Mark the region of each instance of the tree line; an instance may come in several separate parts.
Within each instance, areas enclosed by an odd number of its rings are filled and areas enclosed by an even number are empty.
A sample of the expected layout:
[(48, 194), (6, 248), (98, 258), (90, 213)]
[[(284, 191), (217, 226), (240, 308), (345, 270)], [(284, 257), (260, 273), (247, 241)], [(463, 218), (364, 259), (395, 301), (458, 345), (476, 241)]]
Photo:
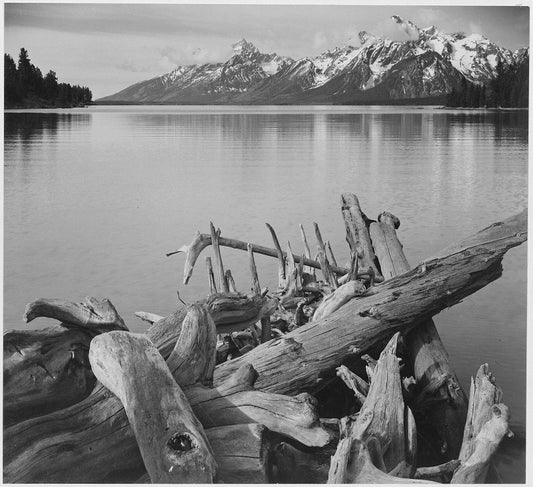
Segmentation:
[(529, 70), (529, 55), (527, 55), (519, 62), (515, 62), (508, 65), (499, 62), (496, 69), (496, 77), (485, 84), (476, 84), (469, 81), (463, 77), (459, 87), (453, 88), (447, 99), (447, 107), (491, 107), (514, 108), (528, 108), (528, 102)]
[(92, 94), (89, 88), (65, 83), (58, 83), (56, 72), (50, 70), (44, 78), (39, 68), (32, 64), (26, 49), (21, 48), (17, 65), (10, 55), (4, 53), (4, 108), (21, 107), (69, 107), (82, 106), (92, 101)]

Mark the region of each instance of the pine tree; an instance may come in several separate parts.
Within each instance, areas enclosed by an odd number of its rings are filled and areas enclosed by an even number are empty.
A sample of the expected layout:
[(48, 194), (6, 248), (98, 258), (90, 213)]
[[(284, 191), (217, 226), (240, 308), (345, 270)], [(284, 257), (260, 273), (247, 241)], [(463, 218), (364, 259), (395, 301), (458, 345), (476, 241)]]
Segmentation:
[(21, 99), (21, 95), (18, 88), (18, 82), (17, 67), (12, 57), (8, 54), (4, 54), (4, 105), (9, 106), (18, 103)]

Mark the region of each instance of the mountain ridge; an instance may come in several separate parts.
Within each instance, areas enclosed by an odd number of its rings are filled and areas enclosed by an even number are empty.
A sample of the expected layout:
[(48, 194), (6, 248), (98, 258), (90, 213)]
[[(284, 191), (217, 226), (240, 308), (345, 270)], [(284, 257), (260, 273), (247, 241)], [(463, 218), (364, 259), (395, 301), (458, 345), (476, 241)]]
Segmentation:
[(441, 97), (460, 87), (465, 81), (475, 84), (486, 83), (496, 77), (498, 65), (508, 66), (515, 62), (523, 62), (529, 55), (529, 46), (513, 51), (498, 46), (480, 34), (442, 33), (434, 26), (420, 28), (410, 21), (394, 15), (390, 18), (407, 34), (408, 40), (396, 41), (364, 31), (359, 32), (360, 47), (348, 45), (327, 50), (317, 56), (295, 59), (275, 53), (261, 53), (253, 43), (243, 38), (233, 45), (233, 55), (225, 62), (180, 66), (168, 73), (130, 86), (112, 95), (98, 99), (97, 103), (238, 104), (256, 104), (349, 103), (351, 97), (355, 100), (392, 101)]

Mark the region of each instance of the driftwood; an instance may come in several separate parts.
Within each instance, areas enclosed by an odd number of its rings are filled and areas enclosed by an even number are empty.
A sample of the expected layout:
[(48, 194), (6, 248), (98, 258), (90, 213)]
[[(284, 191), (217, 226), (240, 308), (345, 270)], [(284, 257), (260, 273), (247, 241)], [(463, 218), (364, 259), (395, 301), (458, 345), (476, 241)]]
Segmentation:
[[(211, 295), (207, 298), (194, 303), (199, 306), (206, 306), (213, 319), (217, 328), (217, 333), (227, 333), (245, 329), (257, 322), (263, 317), (268, 316), (276, 306), (276, 301), (261, 295), (226, 294), (220, 293)], [(181, 324), (187, 313), (187, 307), (182, 307), (172, 314), (156, 323), (148, 329), (147, 334), (151, 340), (158, 348), (163, 357), (167, 358), (174, 346), (181, 332)]]
[[(87, 397), (91, 392), (96, 382), (88, 361), (89, 342), (99, 331), (127, 330), (122, 319), (109, 301), (88, 297), (84, 303), (77, 304), (56, 299), (39, 299), (27, 305), (24, 317), (28, 322), (38, 317), (45, 317), (62, 320), (61, 326), (41, 330), (21, 331), (9, 331), (4, 336), (4, 426), (71, 406)], [(276, 305), (275, 301), (260, 295), (248, 297), (240, 294), (216, 294), (200, 302), (207, 306), (221, 332), (244, 329), (271, 313)], [(186, 308), (182, 308), (166, 318), (141, 312), (136, 313), (148, 321), (157, 322), (157, 326), (152, 326), (146, 333), (156, 343), (165, 358), (170, 354), (180, 333), (182, 322), (187, 312)]]
[(4, 427), (23, 420), (67, 407), (80, 401), (89, 395), (96, 381), (91, 371), (87, 356), (91, 339), (100, 332), (112, 330), (128, 330), (110, 300), (87, 297), (83, 303), (74, 303), (56, 299), (39, 299), (27, 305), (23, 318), (27, 323), (41, 316), (61, 321), (61, 325), (40, 330), (24, 331), (15, 330), (4, 333), (4, 353), (3, 357), (4, 373)]
[(152, 324), (156, 322), (165, 318), (166, 317), (157, 314), (148, 312), (139, 311), (134, 313), (135, 315), (136, 316), (142, 320)]
[(389, 342), (380, 355), (366, 399), (352, 428), (352, 436), (364, 440), (370, 437), (374, 437), (378, 440), (383, 456), (384, 466), (388, 472), (403, 461), (413, 465), (416, 457), (416, 432), (413, 436), (412, 430), (414, 422), (409, 408), (404, 404), (400, 374), (399, 360), (396, 355), (397, 343), (399, 334), (397, 333)]
[(332, 266), (328, 260), (326, 247), (323, 241), (319, 227), (316, 221), (314, 224), (315, 234), (317, 241), (318, 246), (317, 249), (318, 260), (320, 264), (322, 273), (326, 282), (327, 282), (332, 289), (338, 289), (338, 284)]
[[(311, 254), (310, 249), (304, 228), (302, 224), (299, 225), (301, 236), (302, 242), (304, 249), (304, 256), (309, 259), (311, 259)], [(314, 267), (308, 266), (304, 266), (303, 271), (305, 273), (311, 274), (314, 275), (315, 271)]]
[(337, 368), (337, 374), (349, 388), (353, 391), (359, 406), (362, 406), (367, 397), (369, 389), (369, 384), (365, 380), (361, 378), (346, 367), (346, 366), (342, 365)]
[(239, 424), (217, 427), (206, 430), (207, 437), (212, 448), (217, 462), (218, 473), (217, 478), (227, 483), (242, 483), (247, 484), (270, 483), (271, 460), (275, 446), (280, 441), (279, 436), (271, 432), (261, 424)]
[[(355, 194), (345, 193), (341, 197), (341, 207), (346, 229), (346, 239), (352, 252), (356, 253), (362, 266), (368, 268), (373, 267), (375, 271), (375, 257), (374, 252), (368, 231), (366, 220), (368, 220), (361, 210), (358, 199)], [(383, 277), (379, 271), (376, 271), (376, 281), (379, 282), (383, 280)]]
[(315, 484), (319, 483), (323, 484), (327, 482), (330, 458), (335, 452), (335, 448), (325, 447), (313, 452), (304, 452), (285, 442), (279, 442), (273, 449), (271, 455), (272, 482), (293, 484), (294, 483)]
[(332, 293), (325, 297), (315, 311), (313, 316), (313, 320), (316, 320), (324, 318), (339, 309), (354, 297), (363, 295), (368, 290), (361, 281), (353, 280), (340, 286)]
[[(192, 275), (194, 266), (201, 252), (208, 246), (212, 244), (212, 238), (210, 234), (203, 234), (198, 231), (192, 242), (188, 245), (184, 245), (177, 250), (165, 254), (169, 256), (179, 253), (185, 253), (186, 259), (184, 266), (184, 278), (183, 283), (187, 285)], [(277, 250), (257, 244), (250, 244), (247, 242), (230, 238), (218, 237), (218, 245), (240, 250), (247, 251), (248, 245), (251, 245), (254, 252), (255, 253), (272, 257), (277, 258), (279, 257)], [(294, 258), (297, 263), (301, 262), (306, 266), (318, 269), (322, 268), (317, 260), (315, 260), (295, 254)], [(341, 276), (347, 274), (350, 270), (342, 267), (331, 266), (334, 273)], [(368, 276), (368, 268), (360, 267), (358, 277), (363, 277)], [(280, 255), (286, 260), (286, 253), (280, 250)], [(280, 278), (282, 275), (280, 265)]]
[(4, 427), (34, 417), (67, 407), (80, 401), (89, 395), (96, 382), (87, 358), (91, 336), (82, 330), (68, 329), (58, 326), (33, 331), (9, 331), (4, 336), (3, 362), (4, 366), (3, 397)]
[(92, 297), (86, 297), (84, 303), (74, 303), (56, 299), (39, 299), (27, 305), (23, 318), (27, 324), (37, 317), (42, 317), (51, 318), (61, 322), (67, 328), (73, 327), (80, 328), (98, 333), (113, 330), (128, 330), (115, 308), (108, 299), (100, 299)]
[[(278, 261), (278, 289), (284, 289), (286, 282), (286, 260), (287, 256), (283, 252), (280, 245), (277, 235), (273, 227), (269, 223), (265, 223), (271, 235), (275, 249), (275, 255)], [(251, 244), (247, 244), (247, 248), (249, 246), (258, 253), (262, 253), (258, 248), (258, 247)]]
[(98, 379), (121, 400), (133, 430), (146, 468), (152, 483), (211, 483), (215, 476), (216, 464), (202, 425), (195, 416), (183, 392), (172, 376), (166, 363), (149, 339), (144, 336), (121, 331), (114, 331), (94, 338), (91, 344), (89, 356), (93, 372)]
[[(209, 429), (257, 423), (310, 447), (322, 447), (331, 437), (319, 423), (314, 400), (304, 393), (290, 398), (279, 393), (295, 394), (315, 389), (326, 378), (333, 376), (335, 368), (344, 360), (360, 357), (399, 331), (406, 331), (499, 277), (501, 273), (501, 260), (505, 252), (526, 240), (527, 212), (523, 213), (490, 227), (467, 239), (447, 253), (424, 262), (414, 269), (383, 283), (370, 287), (364, 296), (351, 300), (327, 317), (300, 327), (280, 338), (263, 343), (245, 355), (215, 367), (214, 388), (209, 387), (215, 358), (208, 359), (206, 327), (208, 309), (216, 324), (232, 330), (236, 319), (241, 330), (269, 314), (276, 303), (260, 296), (235, 296), (235, 302), (226, 295), (211, 297), (225, 302), (229, 308), (219, 309), (208, 298), (199, 306), (190, 306), (186, 317), (183, 309), (153, 324), (147, 333), (167, 362), (174, 378), (180, 385), (195, 414), (203, 424), (209, 438)], [(87, 399), (66, 409), (20, 423), (4, 431), (4, 480), (8, 482), (61, 481), (103, 482), (142, 465), (135, 439), (119, 400), (100, 384)], [(412, 417), (407, 411), (400, 421), (391, 421), (391, 427), (403, 432), (403, 460), (396, 462), (400, 446), (391, 447), (395, 440), (387, 441), (371, 428), (374, 410), (361, 413), (356, 422), (362, 433), (370, 428), (365, 437), (361, 432), (362, 449), (368, 448), (373, 465), (378, 471), (391, 469), (399, 474), (408, 468), (401, 462), (413, 464), (415, 432)], [(256, 313), (243, 313), (234, 303), (250, 303)], [(377, 389), (382, 382), (377, 366), (370, 385)], [(387, 357), (387, 369), (400, 366)], [(402, 393), (402, 384), (398, 374), (400, 396), (392, 394), (399, 403)], [(373, 393), (370, 389), (364, 404), (371, 404)], [(378, 418), (380, 409), (378, 400), (374, 399)], [(196, 326), (198, 333), (186, 332)], [(364, 452), (356, 456), (364, 459)]]
[[(396, 483), (400, 481), (392, 472), (399, 473), (398, 465), (412, 465), (416, 457), (416, 429), (409, 408), (404, 404), (400, 374), (399, 360), (396, 356), (397, 343), (399, 334), (397, 333), (389, 342), (381, 354), (376, 366), (373, 379), (367, 395), (355, 421), (347, 419), (335, 454), (332, 458), (327, 483)], [(368, 450), (371, 445), (373, 452), (373, 460)], [(412, 479), (402, 481), (412, 482)]]
[(343, 442), (343, 440), (339, 443), (340, 447), (335, 454), (348, 459), (343, 469), (338, 465), (336, 456), (332, 460), (332, 466), (329, 473), (328, 483), (339, 484), (357, 483), (364, 484), (392, 484), (419, 483), (426, 484), (431, 482), (424, 480), (420, 480), (408, 478), (400, 478), (386, 473), (376, 467), (372, 460), (371, 454), (366, 443), (359, 439), (354, 439), (350, 442)]
[[(11, 482), (103, 482), (131, 469), (139, 468), (141, 460), (134, 436), (119, 400), (101, 385), (85, 400), (69, 408), (17, 424), (4, 431), (4, 480)], [(206, 326), (209, 322), (204, 306), (190, 306), (189, 311), (181, 326), (181, 334), (167, 362), (176, 381), (182, 386), (195, 414), (206, 428), (244, 424), (256, 422), (306, 445), (318, 447), (326, 444), (331, 437), (320, 425), (313, 398), (306, 394), (293, 397), (262, 393), (251, 389), (257, 375), (251, 366), (245, 365), (228, 377), (224, 383), (213, 389), (198, 384), (209, 383), (215, 354), (208, 360)], [(151, 327), (147, 333), (157, 347), (164, 340), (153, 341), (158, 336)]]
[(459, 457), (461, 464), (454, 474), (451, 483), (484, 483), (492, 456), (502, 440), (506, 436), (512, 436), (508, 426), (509, 414), (508, 407), (501, 403), (503, 394), (501, 390), (495, 383), (493, 376), (488, 370), (488, 365), (484, 364), (479, 369), (475, 378), (471, 379), (470, 398), (468, 406), (468, 414), (464, 431), (463, 441)]
[[(433, 439), (432, 444), (436, 446), (433, 455), (442, 460), (450, 460), (458, 457), (461, 440), (461, 436), (466, 418), (467, 399), (449, 362), (448, 356), (432, 319), (428, 320), (407, 334), (406, 345), (412, 364), (414, 376), (420, 391), (424, 391), (424, 395), (432, 400), (427, 407), (423, 407), (423, 413), (427, 418), (424, 422), (427, 428), (427, 435)], [(369, 228), (371, 239), (385, 279), (392, 278), (411, 270), (395, 230), (400, 224), (398, 217), (383, 211), (378, 218), (379, 222), (371, 223)]]
[(245, 362), (252, 364), (259, 374), (256, 387), (262, 390), (290, 394), (305, 390), (313, 390), (324, 372), (332, 370), (346, 359), (360, 356), (368, 351), (371, 347), (387, 340), (398, 330), (406, 331), (452, 305), (498, 278), (502, 273), (501, 260), (507, 250), (524, 242), (527, 236), (527, 210), (516, 216), (487, 228), (470, 237), (450, 254), (428, 260), (406, 273), (375, 286), (371, 292), (360, 298), (352, 300), (325, 319), (315, 321), (294, 330), (277, 340), (260, 345), (241, 358), (218, 365), (215, 371), (215, 384), (227, 378)]

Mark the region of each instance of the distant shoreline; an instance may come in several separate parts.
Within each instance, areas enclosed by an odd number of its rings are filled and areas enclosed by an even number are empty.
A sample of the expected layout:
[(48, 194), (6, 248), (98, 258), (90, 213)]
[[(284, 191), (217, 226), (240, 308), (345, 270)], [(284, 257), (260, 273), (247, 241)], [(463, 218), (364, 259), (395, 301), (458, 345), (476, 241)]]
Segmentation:
[(507, 111), (528, 111), (528, 107), (450, 107), (440, 104), (419, 104), (415, 103), (389, 104), (378, 103), (358, 104), (348, 105), (350, 104), (276, 104), (272, 105), (264, 104), (206, 104), (192, 103), (188, 104), (178, 103), (131, 103), (127, 102), (109, 103), (108, 102), (102, 103), (93, 102), (88, 104), (75, 106), (63, 107), (52, 106), (28, 107), (21, 106), (17, 107), (4, 107), (4, 113), (8, 113), (27, 112), (43, 110), (65, 110), (82, 108), (101, 107), (149, 106), (170, 107), (208, 107), (210, 106), (219, 108), (226, 107), (236, 108), (243, 107), (249, 108), (258, 107), (278, 107), (282, 108), (293, 107), (326, 107), (333, 108), (337, 107), (341, 108), (373, 106), (376, 107), (391, 107), (420, 108), (431, 107), (437, 110), (474, 111), (500, 112)]

